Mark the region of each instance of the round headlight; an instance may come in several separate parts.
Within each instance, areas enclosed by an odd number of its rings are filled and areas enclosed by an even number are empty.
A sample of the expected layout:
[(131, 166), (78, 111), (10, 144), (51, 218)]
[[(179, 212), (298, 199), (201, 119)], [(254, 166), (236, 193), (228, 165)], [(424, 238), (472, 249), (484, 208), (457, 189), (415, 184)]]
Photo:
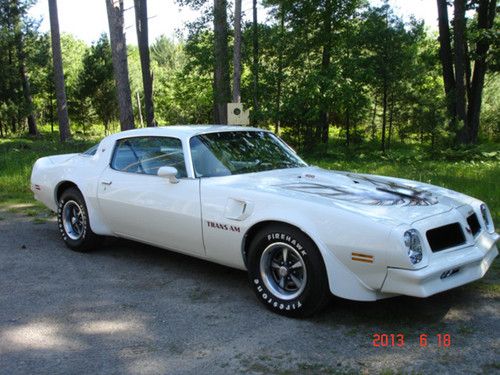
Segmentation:
[(482, 218), (489, 232), (490, 230), (490, 233), (493, 229), (492, 221), (491, 218), (490, 213), (486, 205), (485, 204), (481, 204), (480, 208), (482, 216)]
[(410, 229), (404, 233), (404, 243), (407, 249), (408, 256), (412, 264), (416, 264), (420, 262), (423, 256), (422, 251), (422, 246), (419, 234), (416, 229)]

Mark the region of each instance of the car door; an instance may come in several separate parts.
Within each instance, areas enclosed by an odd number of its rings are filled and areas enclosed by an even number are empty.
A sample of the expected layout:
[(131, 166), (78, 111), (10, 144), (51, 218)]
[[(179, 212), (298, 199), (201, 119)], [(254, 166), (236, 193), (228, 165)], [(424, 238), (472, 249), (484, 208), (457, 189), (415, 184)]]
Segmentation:
[[(117, 141), (109, 165), (99, 178), (98, 199), (102, 214), (112, 231), (118, 235), (178, 251), (199, 256), (204, 254), (201, 225), (201, 215), (199, 187), (199, 179), (188, 178), (186, 171), (185, 156), (181, 140), (170, 137), (147, 136), (124, 138)], [(157, 175), (158, 169), (165, 165), (177, 168), (178, 183), (174, 183)]]

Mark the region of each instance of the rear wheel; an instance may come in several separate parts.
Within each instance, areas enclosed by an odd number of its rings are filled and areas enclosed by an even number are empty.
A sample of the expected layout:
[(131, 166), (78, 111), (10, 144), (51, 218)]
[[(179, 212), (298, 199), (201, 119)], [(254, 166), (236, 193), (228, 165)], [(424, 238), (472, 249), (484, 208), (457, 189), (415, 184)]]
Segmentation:
[(73, 250), (82, 252), (86, 252), (92, 250), (98, 242), (99, 237), (91, 231), (87, 208), (83, 197), (80, 191), (76, 187), (65, 189), (60, 198), (58, 204), (58, 224), (61, 235), (66, 245)]
[(269, 309), (280, 314), (293, 317), (306, 317), (320, 310), (330, 300), (330, 295), (325, 267), (320, 253), (313, 241), (298, 229), (283, 224), (275, 224), (267, 227), (257, 233), (251, 243), (248, 255), (248, 269), (250, 283), (259, 300)]

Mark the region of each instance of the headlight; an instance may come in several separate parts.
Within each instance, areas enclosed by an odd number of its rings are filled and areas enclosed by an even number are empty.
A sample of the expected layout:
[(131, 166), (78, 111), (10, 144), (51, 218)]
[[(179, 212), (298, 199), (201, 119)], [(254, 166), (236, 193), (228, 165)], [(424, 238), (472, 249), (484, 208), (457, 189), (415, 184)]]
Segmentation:
[(483, 220), (486, 226), (488, 231), (491, 232), (494, 230), (493, 225), (491, 217), (489, 210), (485, 204), (481, 204), (480, 208)]
[(408, 256), (412, 264), (416, 264), (420, 262), (423, 256), (422, 253), (422, 246), (419, 234), (416, 229), (410, 229), (404, 233), (404, 243), (407, 249)]

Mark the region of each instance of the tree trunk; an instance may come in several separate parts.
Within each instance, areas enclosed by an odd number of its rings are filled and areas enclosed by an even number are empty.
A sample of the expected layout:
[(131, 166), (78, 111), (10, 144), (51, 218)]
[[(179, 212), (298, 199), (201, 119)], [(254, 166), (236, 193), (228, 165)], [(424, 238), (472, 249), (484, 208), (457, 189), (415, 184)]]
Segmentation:
[(123, 18), (123, 0), (105, 0), (106, 2), (110, 35), (110, 40), (112, 52), (112, 58), (115, 82), (116, 83), (120, 125), (122, 131), (135, 128), (132, 106), (130, 85), (129, 83), (126, 42), (123, 30), (124, 19)]
[(148, 25), (147, 0), (134, 0), (136, 27), (141, 66), (143, 86), (144, 90), (144, 98), (146, 122), (147, 126), (150, 127), (156, 126), (154, 115), (153, 90), (152, 75), (150, 67), (150, 56), (148, 36)]
[(346, 146), (349, 147), (350, 143), (350, 110), (351, 109), (347, 108), (346, 113)]
[(139, 118), (140, 122), (140, 126), (143, 127), (144, 127), (143, 116), (142, 114), (141, 103), (139, 92), (137, 90), (136, 94), (136, 98), (138, 110)]
[(447, 99), (447, 108), (453, 127), (455, 123), (456, 113), (455, 97), (454, 94), (455, 86), (455, 82), (453, 66), (453, 56), (451, 46), (451, 40), (448, 16), (447, 0), (437, 0), (438, 13), (439, 29), (440, 57), (441, 61), (445, 92)]
[(31, 135), (37, 135), (38, 133), (36, 121), (33, 111), (34, 106), (33, 103), (29, 79), (26, 72), (24, 57), (19, 59), (19, 73), (21, 77), (24, 99), (27, 105), (28, 113), (27, 117), (29, 133)]
[(227, 103), (231, 97), (229, 71), (228, 48), (228, 36), (227, 13), (227, 0), (214, 0), (214, 58), (215, 56), (213, 93), (214, 103), (214, 122), (217, 124), (227, 124)]
[(376, 132), (376, 126), (375, 121), (377, 106), (377, 98), (375, 95), (374, 102), (374, 107), (372, 115), (371, 124), (371, 128), (372, 134), (371, 136), (372, 140), (375, 140)]
[[(469, 141), (473, 143), (477, 143), (479, 130), (482, 96), (484, 85), (484, 80), (487, 68), (486, 56), (489, 48), (489, 41), (485, 38), (481, 38), (477, 43), (476, 48), (474, 68), (471, 87), (471, 98), (469, 101), (468, 113), (469, 123)], [(494, 21), (496, 9), (496, 0), (481, 0), (477, 11), (478, 15), (478, 29), (492, 29)]]
[(381, 147), (381, 151), (385, 152), (385, 141), (386, 125), (387, 109), (388, 89), (386, 80), (384, 80), (383, 89), (383, 106), (382, 127)]
[[(33, 112), (34, 108), (31, 92), (30, 82), (26, 70), (23, 35), (20, 15), (16, 12), (13, 18), (13, 26), (16, 34), (15, 35), (18, 63), (18, 69), (22, 84), (23, 97), (27, 108), (28, 131), (30, 135), (38, 135), (36, 120)], [(16, 8), (18, 7), (18, 0), (14, 0)]]
[(464, 39), (464, 54), (465, 76), (466, 97), (466, 101), (468, 104), (472, 97), (471, 86), (471, 64), (469, 50), (467, 40)]
[(276, 107), (276, 116), (275, 133), (279, 136), (281, 125), (281, 100), (282, 92), (283, 70), (283, 60), (284, 38), (284, 18), (285, 14), (283, 1), (281, 1), (279, 10), (280, 14), (279, 39), (278, 62), (278, 77), (277, 84)]
[(390, 148), (391, 146), (392, 137), (393, 127), (393, 122), (394, 102), (394, 95), (392, 92), (391, 97), (389, 112), (389, 127), (387, 143), (387, 147)]
[(241, 102), (241, 49), (241, 6), (242, 0), (235, 0), (234, 23), (234, 40), (233, 63), (233, 67), (234, 71), (233, 76), (233, 95), (232, 100), (237, 103)]
[(253, 35), (252, 33), (253, 59), (252, 69), (253, 77), (253, 104), (254, 110), (253, 121), (253, 125), (257, 126), (259, 119), (259, 54), (258, 31), (257, 6), (257, 0), (253, 0), (253, 20), (252, 25)]
[(325, 96), (326, 91), (326, 85), (331, 57), (331, 43), (332, 21), (332, 5), (331, 0), (325, 0), (325, 7), (323, 15), (323, 37), (325, 38), (323, 46), (321, 66), (322, 80), (320, 85), (321, 95), (323, 96), (322, 107), (320, 113), (321, 139), (322, 143), (327, 143), (329, 134), (329, 113), (328, 109), (329, 105)]
[(54, 124), (55, 120), (54, 117), (54, 112), (53, 95), (52, 93), (50, 100), (49, 99), (50, 105), (50, 115), (51, 131), (51, 135), (54, 131)]
[(57, 109), (59, 124), (59, 130), (61, 143), (67, 141), (71, 136), (67, 105), (63, 67), (58, 17), (57, 0), (48, 0), (49, 6), (51, 33), (51, 38), (54, 72), (54, 80), (57, 103)]
[(464, 48), (465, 42), (465, 14), (466, 0), (454, 0), (454, 38), (455, 60), (455, 83), (456, 113), (458, 121), (462, 122), (463, 128), (460, 132), (459, 138), (463, 142), (468, 142), (468, 125), (466, 117), (465, 81), (465, 52)]

